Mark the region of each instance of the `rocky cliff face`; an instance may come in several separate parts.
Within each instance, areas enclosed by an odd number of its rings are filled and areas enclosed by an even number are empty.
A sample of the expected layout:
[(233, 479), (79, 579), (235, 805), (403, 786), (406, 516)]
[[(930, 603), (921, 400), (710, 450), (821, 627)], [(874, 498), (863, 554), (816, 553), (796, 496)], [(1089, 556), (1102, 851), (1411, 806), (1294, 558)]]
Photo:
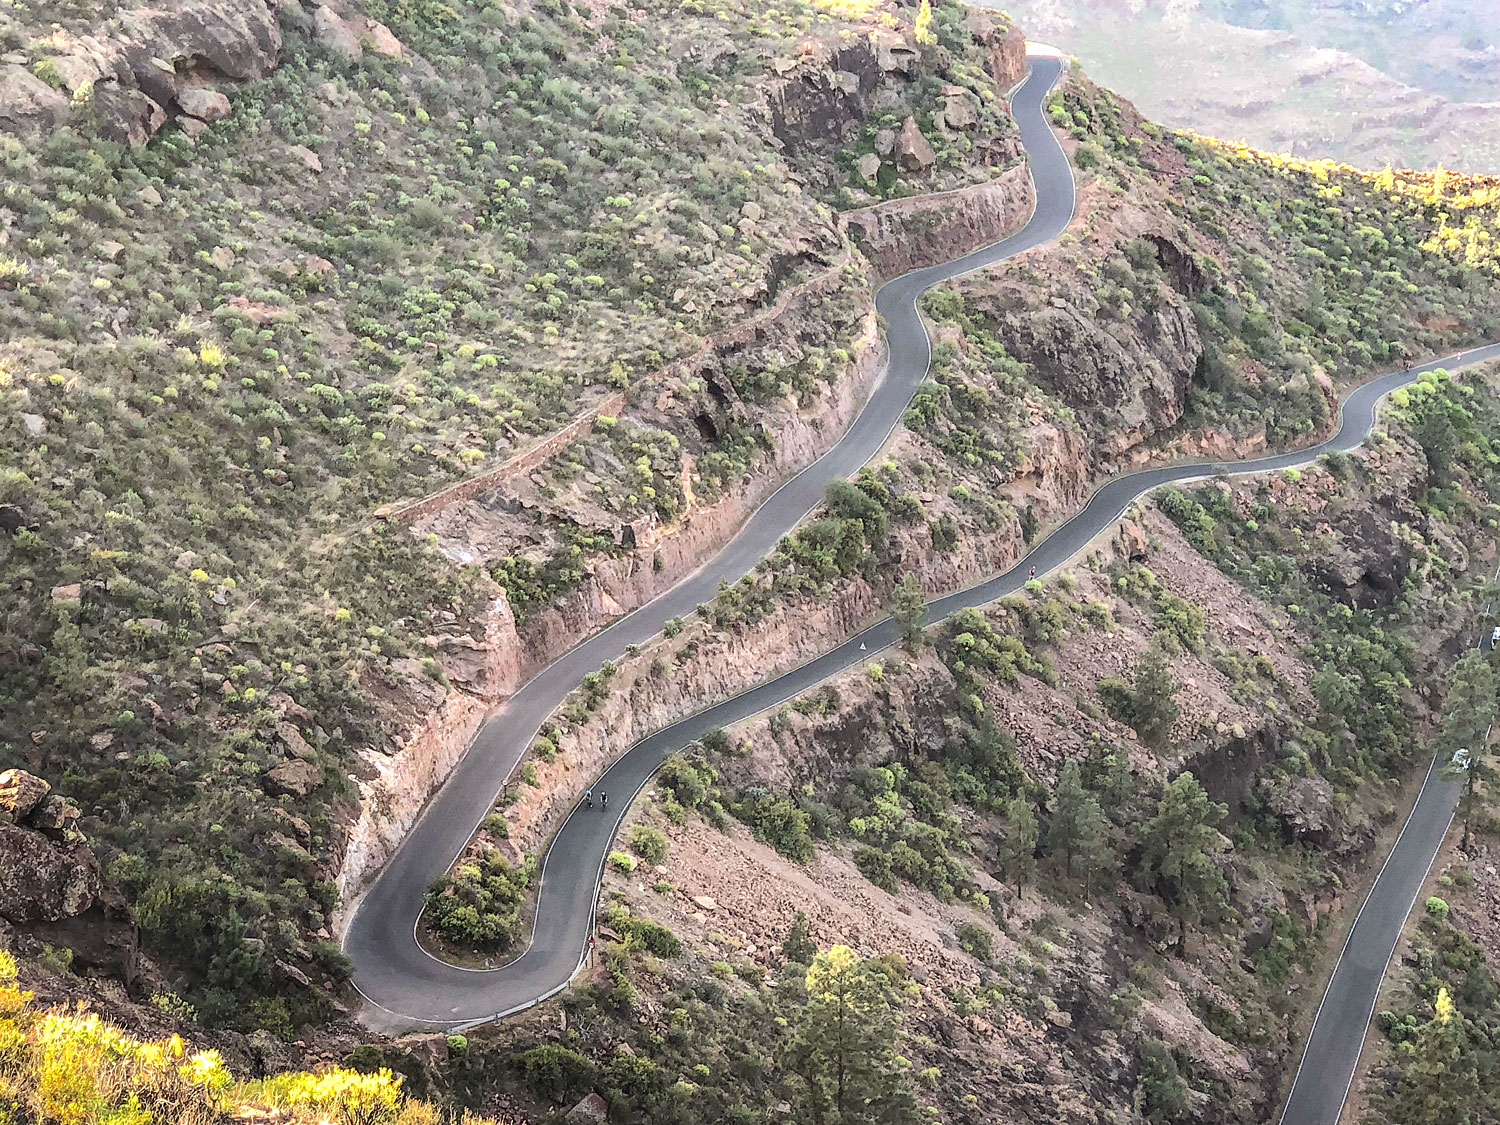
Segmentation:
[(122, 897), (106, 881), (96, 857), (76, 826), (80, 811), (66, 799), (51, 792), (49, 783), (21, 769), (0, 771), (0, 918), (17, 932), (72, 951), (77, 968), (97, 970), (131, 982), (137, 969), (137, 937), (133, 919)]
[(838, 188), (848, 171), (829, 160), (847, 149), (859, 154), (855, 166), (859, 183), (881, 194), (894, 176), (928, 177), (929, 173), (1007, 164), (1020, 154), (1010, 121), (1000, 108), (1002, 96), (1023, 77), (1026, 69), (1024, 37), (1008, 21), (974, 10), (965, 19), (967, 67), (957, 68), (947, 47), (918, 44), (911, 28), (884, 24), (869, 27), (863, 35), (805, 39), (794, 56), (772, 58), (768, 102), (773, 135), (822, 188)]
[(953, 190), (937, 196), (900, 199), (845, 213), (843, 220), (854, 242), (872, 262), (878, 275), (887, 278), (936, 261), (942, 261), (995, 240), (1024, 223), (1034, 205), (1034, 190), (1027, 168), (1019, 165), (989, 183)]
[(1125, 305), (1114, 314), (1101, 316), (1092, 298), (1088, 274), (1056, 271), (1057, 248), (1048, 248), (1028, 256), (1027, 263), (1048, 278), (1042, 287), (1015, 266), (1000, 274), (963, 279), (958, 286), (968, 308), (992, 320), (1009, 353), (1024, 362), (1078, 414), (1094, 438), (1094, 456), (1101, 461), (1115, 459), (1178, 421), (1184, 409), (1189, 385), (1204, 362), (1204, 350), (1189, 302), (1200, 292), (1200, 283), (1182, 262), (1191, 263), (1191, 251), (1166, 230), (1150, 232), (1165, 274), (1173, 284), (1159, 288), (1148, 307)]

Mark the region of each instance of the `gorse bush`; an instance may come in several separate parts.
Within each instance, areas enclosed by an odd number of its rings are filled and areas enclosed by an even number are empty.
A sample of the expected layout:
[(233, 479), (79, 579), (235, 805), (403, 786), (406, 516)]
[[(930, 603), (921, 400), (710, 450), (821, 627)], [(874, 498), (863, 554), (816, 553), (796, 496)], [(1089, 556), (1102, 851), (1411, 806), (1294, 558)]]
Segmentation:
[[(207, 1125), (257, 1114), (278, 1113), (295, 1125), (331, 1122), (343, 1125), (422, 1125), (440, 1120), (438, 1109), (407, 1098), (401, 1079), (382, 1067), (367, 1073), (357, 1069), (332, 1068), (316, 1073), (291, 1072), (256, 1081), (236, 1081), (217, 1050), (194, 1051), (177, 1035), (157, 1040), (142, 1040), (92, 1013), (35, 1009), (31, 993), (18, 989), (16, 965), (9, 953), (0, 952), (0, 1114), (10, 1120), (143, 1125)], [(465, 1125), (488, 1125), (483, 1119), (463, 1114)]]

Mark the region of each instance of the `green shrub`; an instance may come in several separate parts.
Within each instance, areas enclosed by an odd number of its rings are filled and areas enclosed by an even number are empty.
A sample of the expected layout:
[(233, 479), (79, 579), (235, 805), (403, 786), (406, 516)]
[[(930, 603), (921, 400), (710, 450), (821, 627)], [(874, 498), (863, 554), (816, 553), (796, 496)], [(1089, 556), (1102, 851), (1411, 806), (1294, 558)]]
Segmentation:
[(980, 961), (988, 961), (992, 954), (992, 938), (990, 932), (978, 922), (966, 921), (956, 928), (955, 935), (960, 947)]
[(667, 838), (659, 829), (643, 824), (637, 824), (632, 829), (630, 836), (630, 846), (633, 852), (648, 863), (655, 865), (664, 862), (669, 848)]

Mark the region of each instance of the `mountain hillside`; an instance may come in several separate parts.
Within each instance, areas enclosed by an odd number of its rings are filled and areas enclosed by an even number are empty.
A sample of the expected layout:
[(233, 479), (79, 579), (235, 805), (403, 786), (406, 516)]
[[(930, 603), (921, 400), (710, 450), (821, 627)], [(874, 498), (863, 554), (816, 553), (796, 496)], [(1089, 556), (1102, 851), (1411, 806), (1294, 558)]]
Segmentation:
[[(921, 633), (917, 602), (1003, 570), (1114, 473), (1178, 456), (1227, 459), (1316, 441), (1354, 382), (1500, 332), (1496, 180), (1284, 158), (1158, 126), (1073, 66), (1046, 104), (1078, 179), (1072, 225), (1054, 242), (925, 295), (932, 370), (878, 460), (842, 483), (746, 577), (578, 684), (458, 861), (430, 887), (423, 940), (473, 964), (519, 950), (549, 834), (606, 762), (647, 732), (821, 652), (892, 606), (906, 618), (908, 645), (670, 763), (610, 856), (591, 965), (568, 992), (495, 1029), (391, 1039), (365, 1029), (339, 927), (486, 717), (537, 669), (698, 568), (787, 476), (836, 444), (884, 368), (879, 281), (988, 243), (1023, 225), (1035, 199), (1005, 95), (1025, 74), (1025, 39), (1009, 20), (940, 0), (688, 0), (684, 3), (174, 0), (149, 7), (34, 3), (0, 13), (0, 748), (0, 936), (20, 961), (0, 975), (14, 1047), (0, 1075), (0, 1116), (78, 1120), (293, 1119), (421, 1123), (468, 1111), (543, 1119), (688, 1122), (1252, 1121), (1272, 1110), (1330, 938), (1394, 819), (1488, 563), (1500, 422), (1488, 374), (1429, 378), (1396, 400), (1371, 448), (1304, 472), (1165, 493), (1026, 595)], [(82, 1066), (91, 1042), (141, 1063), (145, 1078)], [(1178, 820), (1192, 848), (1152, 851)]]

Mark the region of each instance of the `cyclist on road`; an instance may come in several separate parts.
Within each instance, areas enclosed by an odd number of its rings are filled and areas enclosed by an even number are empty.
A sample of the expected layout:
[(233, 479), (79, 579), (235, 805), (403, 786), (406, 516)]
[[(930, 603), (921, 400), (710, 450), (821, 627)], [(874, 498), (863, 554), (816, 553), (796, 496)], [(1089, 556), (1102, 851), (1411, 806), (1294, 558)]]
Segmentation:
[(1033, 564), (1030, 568), (1029, 578), (1035, 578), (1036, 574), (1036, 568)]
[(587, 807), (592, 808), (593, 806), (593, 797), (591, 788), (586, 790), (584, 797)]
[(606, 793), (601, 793), (601, 808), (607, 809), (608, 797)]

